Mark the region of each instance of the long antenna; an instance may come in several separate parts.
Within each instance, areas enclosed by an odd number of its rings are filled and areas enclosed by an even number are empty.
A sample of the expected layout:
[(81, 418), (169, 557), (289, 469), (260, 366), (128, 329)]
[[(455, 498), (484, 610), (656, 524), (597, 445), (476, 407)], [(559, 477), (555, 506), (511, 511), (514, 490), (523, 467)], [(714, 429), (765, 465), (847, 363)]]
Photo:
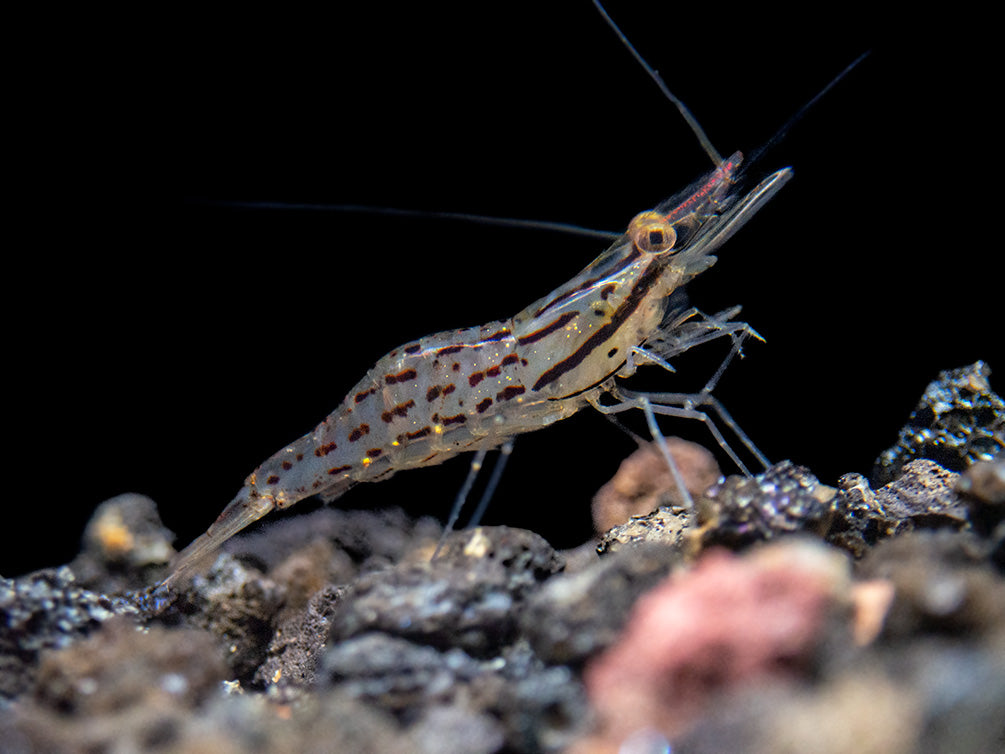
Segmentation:
[(640, 54), (609, 15), (601, 4), (599, 0), (593, 0), (593, 4), (607, 23), (632, 55), (654, 81), (662, 92), (677, 108), (698, 139), (701, 145), (717, 167), (722, 165), (723, 159), (711, 143), (704, 131), (684, 103), (671, 92), (660, 75)]

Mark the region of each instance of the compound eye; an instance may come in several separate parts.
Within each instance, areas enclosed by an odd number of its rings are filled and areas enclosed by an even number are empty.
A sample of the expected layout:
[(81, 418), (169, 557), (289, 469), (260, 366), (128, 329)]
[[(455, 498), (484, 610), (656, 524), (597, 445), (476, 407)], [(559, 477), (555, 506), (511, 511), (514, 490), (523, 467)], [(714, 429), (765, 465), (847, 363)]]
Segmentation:
[(632, 220), (628, 228), (628, 234), (634, 244), (640, 251), (652, 253), (664, 252), (672, 248), (676, 242), (677, 235), (673, 227), (660, 212), (653, 211), (647, 211), (639, 214)]

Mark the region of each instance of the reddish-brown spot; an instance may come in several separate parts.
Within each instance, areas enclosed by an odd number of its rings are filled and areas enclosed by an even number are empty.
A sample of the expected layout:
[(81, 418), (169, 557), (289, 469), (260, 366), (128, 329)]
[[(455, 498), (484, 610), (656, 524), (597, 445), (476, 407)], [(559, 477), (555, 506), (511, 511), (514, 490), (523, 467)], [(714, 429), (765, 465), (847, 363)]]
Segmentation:
[(430, 434), (432, 430), (428, 425), (420, 430), (413, 432), (407, 433), (406, 436), (408, 440), (415, 440), (426, 436)]
[(528, 363), (527, 359), (523, 358), (521, 360), (521, 364), (526, 367), (528, 364)]
[(456, 387), (453, 383), (443, 386), (442, 394), (447, 395), (455, 391)]
[(501, 361), (501, 366), (505, 366), (510, 364), (515, 363), (519, 360), (518, 354), (509, 354)]
[(467, 421), (467, 417), (463, 413), (450, 417), (445, 417), (441, 423), (446, 426), (453, 424), (462, 424)]
[(276, 484), (280, 481), (280, 477), (276, 475), (270, 475), (266, 481), (267, 484), (272, 485)]
[(491, 398), (486, 398), (476, 405), (476, 408), (479, 413), (483, 413), (488, 408), (491, 406), (493, 402)]
[(296, 456), (296, 459), (298, 462), (303, 460), (303, 455), (302, 453), (298, 453)]
[(442, 389), (440, 386), (433, 386), (427, 391), (426, 398), (428, 402), (431, 402), (441, 395)]
[(368, 425), (364, 423), (352, 431), (348, 438), (349, 442), (354, 442), (359, 440), (365, 435), (369, 433), (370, 429)]
[(499, 376), (501, 370), (499, 366), (493, 366), (486, 370), (486, 375), (493, 378)]
[(393, 384), (406, 382), (414, 379), (417, 377), (417, 373), (415, 369), (406, 369), (399, 373), (385, 376), (385, 380), (387, 384)]
[(421, 345), (417, 343), (412, 345), (411, 345), (404, 348), (405, 353), (409, 354), (413, 354), (421, 350)]
[(374, 458), (379, 457), (383, 451), (381, 448), (372, 448), (367, 450), (367, 457)]
[(330, 453), (336, 449), (337, 447), (336, 443), (333, 442), (320, 446), (315, 449), (315, 454), (317, 457), (321, 457)]
[(395, 416), (404, 417), (407, 415), (409, 409), (415, 406), (414, 400), (410, 399), (410, 400), (391, 409), (382, 413), (382, 420), (386, 423), (390, 423)]
[(525, 393), (525, 387), (521, 385), (511, 385), (506, 388), (496, 395), (497, 400), (508, 400), (518, 395)]
[(337, 467), (328, 470), (328, 475), (336, 475), (342, 473), (351, 469), (351, 465), (345, 465)]
[(456, 371), (455, 372), (460, 370), (460, 365), (457, 361), (452, 364), (452, 371)]
[(614, 356), (617, 352), (619, 348), (615, 347), (610, 350), (607, 355), (609, 359), (610, 358)]
[(355, 403), (359, 404), (369, 396), (376, 392), (376, 388), (370, 388), (369, 390), (358, 393), (355, 397)]
[(286, 471), (290, 470), (293, 466), (292, 462), (288, 461), (283, 461), (281, 465), (282, 465), (283, 470), (287, 470)]
[(614, 284), (608, 284), (602, 288), (600, 292), (600, 296), (602, 300), (606, 300), (608, 296), (616, 290), (617, 286)]
[(437, 356), (447, 355), (461, 351), (463, 348), (463, 346), (451, 346), (439, 349), (436, 353)]
[(473, 387), (480, 383), (485, 377), (484, 373), (480, 372), (476, 372), (469, 376), (469, 386)]

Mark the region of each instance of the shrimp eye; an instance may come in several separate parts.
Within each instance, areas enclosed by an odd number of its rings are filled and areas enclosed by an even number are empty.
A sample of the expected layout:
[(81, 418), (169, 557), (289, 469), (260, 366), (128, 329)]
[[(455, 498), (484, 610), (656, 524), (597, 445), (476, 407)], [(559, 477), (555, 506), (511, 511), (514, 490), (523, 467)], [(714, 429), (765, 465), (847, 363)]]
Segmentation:
[(660, 212), (653, 211), (639, 213), (631, 222), (628, 229), (628, 234), (634, 244), (640, 251), (653, 253), (666, 251), (672, 248), (676, 241), (676, 233), (673, 227)]

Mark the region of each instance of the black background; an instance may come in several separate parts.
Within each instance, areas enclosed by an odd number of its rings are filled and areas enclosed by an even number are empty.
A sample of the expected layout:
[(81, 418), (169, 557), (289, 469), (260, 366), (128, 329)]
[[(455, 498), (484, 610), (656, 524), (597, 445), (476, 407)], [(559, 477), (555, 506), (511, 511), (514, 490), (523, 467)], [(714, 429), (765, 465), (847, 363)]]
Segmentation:
[[(166, 49), (144, 50), (151, 32), (138, 22), (125, 39), (98, 32), (54, 53), (61, 63), (13, 109), (23, 189), (12, 218), (32, 231), (11, 248), (23, 266), (8, 273), (9, 420), (0, 572), (7, 576), (70, 559), (92, 508), (111, 495), (132, 490), (152, 496), (182, 545), (206, 528), (257, 464), (323, 419), (381, 354), (421, 335), (510, 316), (578, 272), (605, 244), (591, 239), (431, 219), (396, 219), (372, 215), (238, 210), (206, 205), (202, 199), (333, 202), (559, 221), (619, 231), (635, 213), (659, 202), (711, 167), (685, 125), (586, 2), (354, 9), (321, 15), (239, 11), (173, 19)], [(845, 471), (868, 471), (936, 372), (984, 358), (1001, 371), (999, 241), (985, 240), (996, 219), (989, 174), (996, 173), (982, 45), (935, 29), (885, 28), (850, 7), (842, 15), (737, 18), (711, 13), (681, 18), (679, 3), (609, 3), (610, 13), (706, 128), (720, 152), (752, 151), (861, 52), (873, 54), (814, 108), (759, 170), (793, 165), (796, 178), (721, 252), (719, 264), (688, 288), (694, 303), (710, 312), (742, 302), (745, 319), (767, 338), (728, 371), (717, 394), (770, 459), (792, 458), (831, 483)], [(487, 521), (536, 529), (558, 546), (578, 545), (589, 533), (589, 499), (634, 445), (601, 417), (588, 410), (555, 427), (521, 438)], [(405, 501), (412, 512), (444, 516), (467, 468), (464, 459), (350, 491), (338, 504), (359, 508)], [(652, 374), (649, 385), (667, 390), (700, 388), (725, 352), (710, 346), (680, 359), (678, 375)], [(702, 427), (666, 420), (664, 431), (707, 441)]]

